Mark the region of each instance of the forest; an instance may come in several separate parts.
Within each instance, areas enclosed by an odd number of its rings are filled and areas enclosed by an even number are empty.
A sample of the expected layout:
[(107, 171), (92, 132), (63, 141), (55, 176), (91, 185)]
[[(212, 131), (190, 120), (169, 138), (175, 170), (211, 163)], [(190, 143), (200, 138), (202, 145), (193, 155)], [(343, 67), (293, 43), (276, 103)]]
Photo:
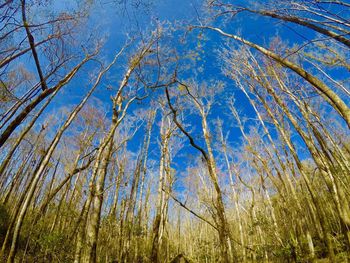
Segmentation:
[(0, 262), (127, 263), (207, 263), (297, 262), (304, 263), (350, 262), (350, 0), (59, 0), (0, 0)]

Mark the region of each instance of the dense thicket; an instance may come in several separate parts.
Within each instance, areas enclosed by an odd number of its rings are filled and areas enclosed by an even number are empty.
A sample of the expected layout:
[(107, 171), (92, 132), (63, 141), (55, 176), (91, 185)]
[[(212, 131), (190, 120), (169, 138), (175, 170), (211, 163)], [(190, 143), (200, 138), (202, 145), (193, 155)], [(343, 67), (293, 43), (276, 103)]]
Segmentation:
[[(59, 4), (54, 1), (21, 1), (4, 1), (0, 6), (0, 236), (2, 262), (234, 262), (348, 262), (350, 258), (350, 102), (349, 98), (350, 42), (350, 2), (337, 0), (255, 1), (202, 1), (191, 22), (151, 20), (148, 29), (140, 29), (141, 22), (129, 10), (142, 9), (147, 15), (156, 6), (142, 1), (124, 1), (102, 4), (120, 11), (120, 18), (128, 22), (128, 34), (111, 45), (93, 14), (101, 4), (97, 1), (78, 1)], [(257, 37), (240, 30), (247, 25), (254, 28), (269, 24)]]

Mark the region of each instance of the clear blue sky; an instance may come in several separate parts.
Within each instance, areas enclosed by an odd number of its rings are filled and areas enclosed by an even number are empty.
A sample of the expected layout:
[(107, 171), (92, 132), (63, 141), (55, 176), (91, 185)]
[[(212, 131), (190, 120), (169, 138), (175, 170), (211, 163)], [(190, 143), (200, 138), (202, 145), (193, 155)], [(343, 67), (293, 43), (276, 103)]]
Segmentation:
[[(111, 61), (112, 57), (125, 43), (126, 35), (138, 30), (146, 32), (154, 28), (154, 21), (168, 21), (172, 23), (179, 21), (184, 25), (198, 24), (198, 17), (203, 20), (202, 0), (154, 0), (149, 9), (141, 8), (137, 9), (127, 5), (126, 10), (119, 8), (110, 0), (103, 3), (94, 5), (88, 25), (98, 32), (99, 37), (104, 37), (106, 41), (100, 55), (106, 62)], [(229, 33), (237, 33), (247, 39), (263, 46), (268, 47), (271, 38), (277, 35), (290, 46), (301, 43), (307, 39), (311, 39), (316, 35), (312, 32), (291, 24), (285, 24), (271, 18), (264, 18), (243, 12), (223, 27), (219, 21), (214, 22)], [(201, 41), (202, 57), (197, 66), (202, 66), (203, 70), (197, 73), (196, 79), (202, 82), (206, 82), (213, 79), (223, 81), (227, 87), (224, 96), (234, 95), (239, 109), (248, 117), (255, 117), (253, 112), (244, 95), (234, 87), (234, 83), (226, 78), (221, 73), (220, 62), (217, 58), (217, 50), (225, 44), (226, 39), (213, 32), (205, 32), (206, 41)], [(210, 120), (220, 118), (224, 120), (224, 128), (230, 131), (230, 143), (239, 145), (241, 141), (240, 131), (232, 125), (232, 121), (219, 105), (212, 109)], [(77, 98), (83, 94), (82, 89), (76, 89), (87, 81), (78, 77), (66, 90), (71, 96), (58, 104), (64, 105), (68, 103), (74, 104)], [(105, 80), (94, 96), (110, 106), (110, 97), (114, 92), (106, 89), (111, 79)], [(188, 35), (189, 42), (183, 47), (180, 42), (174, 42), (174, 47), (179, 49), (198, 48), (198, 31), (194, 31)], [(192, 149), (187, 143), (177, 161), (176, 166), (183, 166), (186, 157), (192, 154), (200, 157), (198, 152)], [(200, 136), (201, 132), (199, 118), (191, 117), (186, 120), (192, 127), (194, 136)], [(120, 63), (120, 67), (115, 67), (110, 74), (116, 81), (120, 81), (125, 68), (124, 64)], [(128, 146), (135, 151), (139, 147), (142, 140), (142, 130)], [(155, 154), (154, 156), (159, 156), (157, 141), (153, 141), (151, 148)], [(191, 72), (187, 72), (182, 78), (191, 78)], [(89, 64), (86, 70), (91, 70), (94, 64)], [(154, 134), (158, 133), (159, 128), (155, 127)], [(334, 76), (342, 78), (341, 72)], [(203, 145), (203, 140), (198, 139), (198, 143)], [(90, 32), (82, 32), (87, 34)], [(121, 62), (125, 62), (125, 58)]]

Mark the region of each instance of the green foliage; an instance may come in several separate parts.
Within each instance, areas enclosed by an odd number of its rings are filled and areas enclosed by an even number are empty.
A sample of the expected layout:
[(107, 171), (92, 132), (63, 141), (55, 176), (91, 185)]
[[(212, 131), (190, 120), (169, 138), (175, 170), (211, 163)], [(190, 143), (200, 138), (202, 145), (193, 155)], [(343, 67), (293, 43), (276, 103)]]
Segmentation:
[(43, 233), (38, 240), (38, 244), (41, 248), (42, 251), (48, 251), (49, 254), (54, 258), (62, 258), (63, 262), (67, 260), (63, 260), (69, 258), (69, 255), (73, 253), (72, 248), (71, 242), (67, 237), (66, 233), (63, 233), (56, 232), (52, 233)]

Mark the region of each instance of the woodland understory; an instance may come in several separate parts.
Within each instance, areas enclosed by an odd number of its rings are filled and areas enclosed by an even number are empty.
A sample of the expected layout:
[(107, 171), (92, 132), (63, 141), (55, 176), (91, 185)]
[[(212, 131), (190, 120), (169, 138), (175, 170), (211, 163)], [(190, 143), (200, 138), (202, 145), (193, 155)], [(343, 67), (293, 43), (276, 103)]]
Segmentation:
[[(146, 1), (138, 0), (111, 1), (85, 0), (69, 1), (65, 4), (48, 0), (1, 0), (0, 9), (0, 261), (8, 263), (21, 262), (127, 263), (132, 262), (168, 263), (253, 262), (350, 262), (350, 2), (346, 0), (216, 1), (198, 1), (191, 20), (167, 20), (152, 17), (152, 13), (163, 0)], [(99, 8), (107, 10), (128, 25), (124, 32), (107, 32), (103, 19), (94, 17)], [(136, 13), (152, 18), (148, 20), (131, 15)], [(247, 33), (253, 28), (256, 35)]]

